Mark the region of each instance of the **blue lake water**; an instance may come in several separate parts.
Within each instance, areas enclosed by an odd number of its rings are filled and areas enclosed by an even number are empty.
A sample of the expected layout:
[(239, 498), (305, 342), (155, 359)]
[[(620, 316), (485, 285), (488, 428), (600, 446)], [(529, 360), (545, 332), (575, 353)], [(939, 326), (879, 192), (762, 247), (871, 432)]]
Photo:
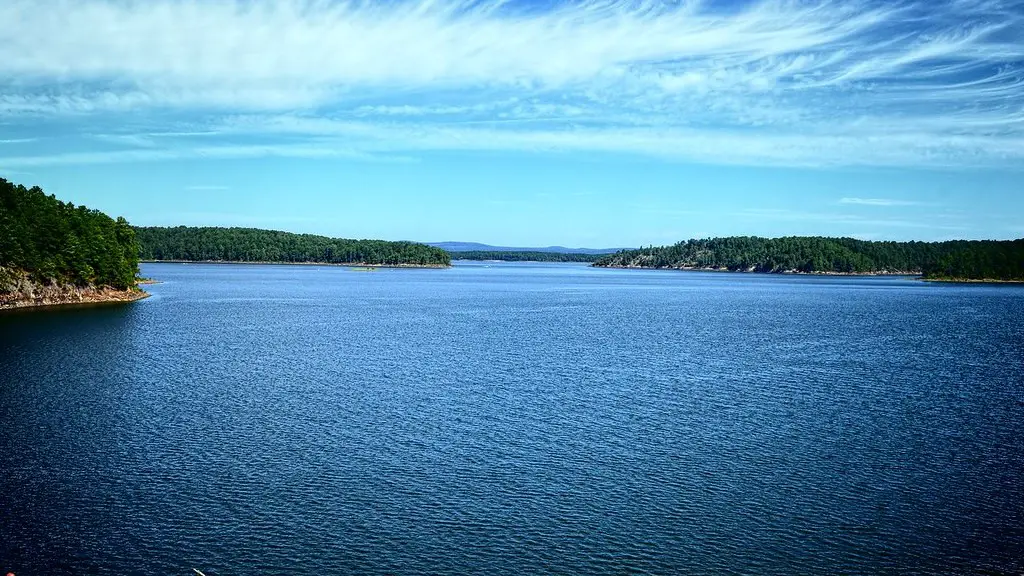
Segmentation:
[(926, 284), (903, 278), (832, 278), (606, 270), (554, 264), (460, 264), (451, 269), (359, 272), (333, 267), (145, 264), (142, 274), (165, 281), (147, 288), (153, 297), (127, 305), (0, 314), (0, 571), (33, 574), (190, 574), (193, 566), (210, 576), (264, 574), (1019, 574), (1024, 561), (1024, 288), (1010, 286)]

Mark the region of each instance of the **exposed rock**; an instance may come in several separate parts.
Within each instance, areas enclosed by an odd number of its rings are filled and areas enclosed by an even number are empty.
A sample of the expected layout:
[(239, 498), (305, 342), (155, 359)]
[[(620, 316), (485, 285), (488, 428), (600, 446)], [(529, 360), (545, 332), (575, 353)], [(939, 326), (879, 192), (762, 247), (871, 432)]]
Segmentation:
[(106, 286), (78, 286), (53, 282), (43, 283), (35, 281), (26, 273), (16, 270), (0, 267), (0, 309), (6, 309), (39, 306), (110, 302), (129, 302), (147, 297), (149, 294), (137, 288), (120, 290)]

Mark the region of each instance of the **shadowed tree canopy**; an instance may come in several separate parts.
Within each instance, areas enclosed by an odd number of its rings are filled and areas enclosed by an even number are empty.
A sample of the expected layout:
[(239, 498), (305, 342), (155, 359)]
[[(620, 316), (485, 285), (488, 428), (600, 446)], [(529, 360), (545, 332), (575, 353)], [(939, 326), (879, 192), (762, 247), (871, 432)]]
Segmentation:
[(140, 227), (135, 229), (140, 246), (140, 255), (143, 260), (171, 260), (194, 261), (318, 263), (384, 265), (446, 266), (450, 264), (450, 255), (444, 250), (413, 242), (396, 242), (376, 240), (351, 240), (250, 228), (181, 227)]
[(826, 273), (895, 273), (918, 274), (934, 279), (965, 279), (1024, 280), (1024, 240), (999, 241), (895, 242), (857, 240), (852, 238), (803, 237), (766, 238), (754, 237), (728, 237), (707, 239), (694, 239), (663, 247), (650, 247), (618, 252), (599, 259), (594, 266), (687, 269), (715, 269), (772, 273), (783, 272)]
[(0, 267), (28, 272), (33, 280), (44, 283), (54, 282), (74, 284), (80, 286), (109, 286), (123, 290), (134, 286), (138, 270), (138, 249), (133, 228), (124, 218), (113, 219), (102, 212), (63, 202), (35, 187), (29, 188), (0, 179)]

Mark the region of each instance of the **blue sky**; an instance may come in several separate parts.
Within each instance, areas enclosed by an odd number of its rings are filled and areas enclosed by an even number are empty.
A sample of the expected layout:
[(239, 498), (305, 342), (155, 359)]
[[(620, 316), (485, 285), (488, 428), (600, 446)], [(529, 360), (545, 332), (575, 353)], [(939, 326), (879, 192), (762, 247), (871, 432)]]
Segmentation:
[(630, 246), (705, 236), (819, 234), (879, 239), (1024, 238), (1024, 0), (728, 0), (524, 2), (520, 1), (140, 0), (4, 0), (0, 10), (0, 175), (127, 218), (135, 224), (253, 226), (340, 236), (525, 245)]

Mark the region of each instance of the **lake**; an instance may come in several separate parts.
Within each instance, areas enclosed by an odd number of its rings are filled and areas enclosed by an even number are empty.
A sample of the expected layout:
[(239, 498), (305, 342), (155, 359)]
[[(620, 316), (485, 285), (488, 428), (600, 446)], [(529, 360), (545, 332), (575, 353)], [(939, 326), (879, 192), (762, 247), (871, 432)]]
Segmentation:
[(1020, 574), (1024, 564), (1024, 289), (1016, 286), (927, 284), (906, 278), (837, 278), (597, 269), (571, 264), (461, 263), (448, 270), (387, 269), (371, 272), (313, 266), (144, 264), (142, 274), (165, 282), (146, 287), (154, 296), (131, 305), (12, 312), (0, 315), (0, 571), (30, 574), (191, 574), (194, 566), (209, 576), (265, 574)]

